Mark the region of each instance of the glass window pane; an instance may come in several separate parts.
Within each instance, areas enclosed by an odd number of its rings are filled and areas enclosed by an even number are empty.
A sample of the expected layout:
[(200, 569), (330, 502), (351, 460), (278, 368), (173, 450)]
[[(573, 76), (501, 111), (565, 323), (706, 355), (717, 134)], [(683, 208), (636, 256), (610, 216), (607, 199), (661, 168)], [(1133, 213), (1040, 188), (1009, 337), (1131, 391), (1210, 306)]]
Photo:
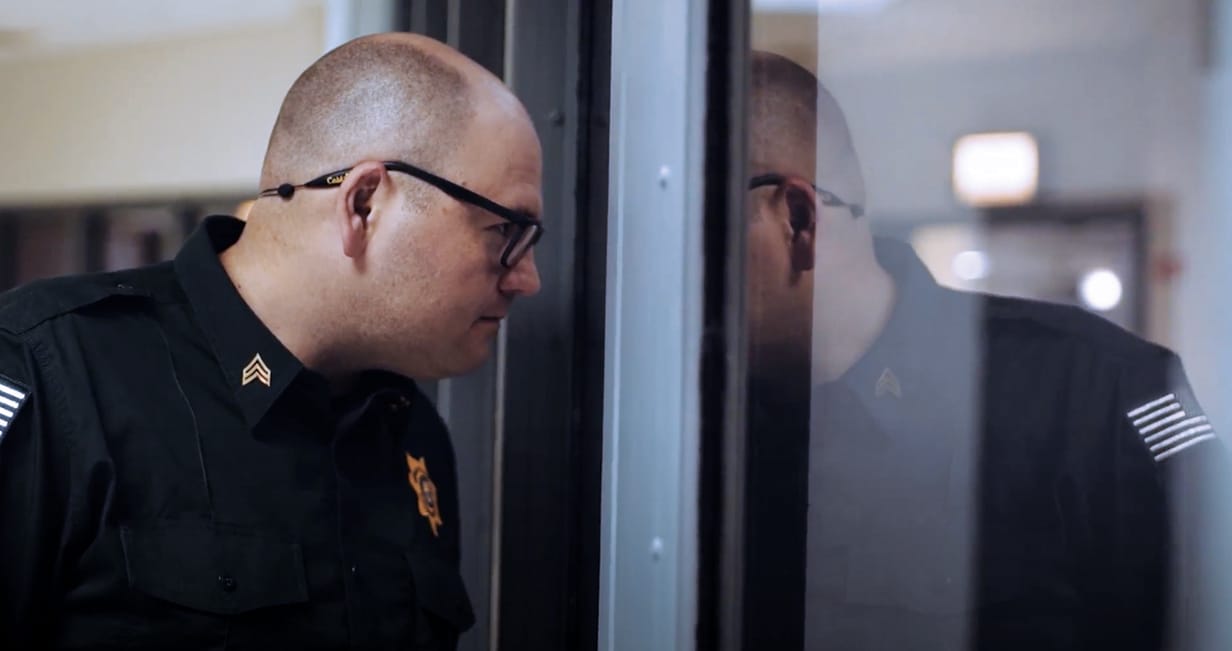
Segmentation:
[(1228, 641), (1217, 608), (1229, 586), (1227, 565), (1214, 551), (1224, 547), (1227, 454), (1216, 433), (1229, 418), (1218, 373), (1230, 350), (1214, 328), (1229, 325), (1221, 248), (1232, 240), (1221, 214), (1228, 198), (1216, 170), (1232, 153), (1218, 138), (1226, 128), (1225, 67), (1209, 25), (1232, 19), (1223, 3), (1142, 1), (1125, 3), (907, 1), (753, 0), (748, 117), (747, 291), (749, 335), (748, 501), (746, 505), (745, 640), (748, 649), (1224, 648)]

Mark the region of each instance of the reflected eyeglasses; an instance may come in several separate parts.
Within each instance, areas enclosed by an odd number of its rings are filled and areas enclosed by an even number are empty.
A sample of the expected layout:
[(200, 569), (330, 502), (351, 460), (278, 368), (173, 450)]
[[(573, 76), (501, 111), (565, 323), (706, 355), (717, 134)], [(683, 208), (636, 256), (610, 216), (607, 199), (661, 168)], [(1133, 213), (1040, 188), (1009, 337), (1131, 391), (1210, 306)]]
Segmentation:
[[(810, 182), (811, 187), (815, 190), (823, 205), (835, 207), (847, 207), (855, 219), (861, 218), (865, 213), (865, 208), (860, 204), (846, 202), (836, 195)], [(748, 189), (751, 190), (767, 186), (780, 186), (787, 181), (787, 175), (773, 173), (754, 176), (749, 182)]]
[[(512, 228), (507, 235), (508, 239), (500, 258), (500, 264), (506, 268), (513, 268), (541, 238), (545, 230), (539, 220), (524, 211), (515, 210), (501, 205), (473, 191), (418, 167), (399, 161), (386, 161), (381, 164), (389, 171), (404, 173), (435, 187), (456, 200), (482, 208), (509, 222)], [(262, 197), (277, 196), (289, 201), (298, 188), (316, 189), (336, 187), (342, 183), (353, 168), (345, 168), (319, 176), (299, 185), (284, 183), (274, 188), (264, 189), (258, 194)]]

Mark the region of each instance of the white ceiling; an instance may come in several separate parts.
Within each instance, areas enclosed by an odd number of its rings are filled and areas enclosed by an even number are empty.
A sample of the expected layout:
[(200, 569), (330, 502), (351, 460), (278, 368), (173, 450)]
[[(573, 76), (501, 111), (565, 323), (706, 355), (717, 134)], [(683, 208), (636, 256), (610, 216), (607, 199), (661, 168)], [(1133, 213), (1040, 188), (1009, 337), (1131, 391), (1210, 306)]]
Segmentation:
[(1070, 49), (1112, 49), (1144, 44), (1185, 5), (1206, 0), (897, 0), (877, 9), (854, 12), (787, 12), (768, 9), (789, 2), (800, 4), (808, 0), (755, 0), (752, 36), (755, 47), (781, 52), (803, 62), (820, 60), (829, 72), (881, 65), (899, 65), (909, 62), (1018, 55)]
[(245, 28), (256, 29), (288, 18), (305, 6), (321, 4), (321, 0), (0, 0), (0, 55), (9, 56), (20, 54), (47, 53), (93, 46), (133, 43), (204, 32)]
[[(1034, 52), (1072, 47), (1120, 47), (1142, 41), (1160, 20), (1166, 20), (1178, 4), (1209, 0), (752, 0), (754, 9), (753, 44), (815, 62), (819, 55), (829, 68), (838, 69), (930, 59)], [(0, 0), (0, 57), (162, 39), (187, 34), (248, 27), (256, 29), (283, 20), (306, 6), (321, 5), (328, 0)]]
[(807, 12), (828, 13), (858, 13), (879, 11), (896, 0), (752, 0), (752, 9), (756, 12), (774, 12), (797, 13)]

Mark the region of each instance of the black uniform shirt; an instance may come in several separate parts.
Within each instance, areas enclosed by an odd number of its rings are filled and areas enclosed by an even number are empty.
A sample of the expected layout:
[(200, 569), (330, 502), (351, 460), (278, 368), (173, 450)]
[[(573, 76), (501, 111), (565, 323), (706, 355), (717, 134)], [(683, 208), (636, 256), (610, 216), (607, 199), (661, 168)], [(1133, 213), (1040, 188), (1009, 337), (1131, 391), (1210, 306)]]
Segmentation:
[(879, 240), (877, 258), (895, 279), (898, 295), (889, 323), (874, 345), (844, 376), (785, 402), (752, 395), (750, 519), (760, 530), (749, 531), (748, 581), (756, 619), (746, 622), (746, 638), (759, 648), (914, 649), (1140, 649), (1218, 647), (1199, 642), (1199, 629), (1220, 617), (1202, 582), (1220, 582), (1209, 564), (1219, 549), (1205, 496), (1227, 477), (1224, 449), (1190, 391), (1176, 356), (1078, 308), (950, 291), (937, 285), (907, 245)]
[(192, 236), (174, 262), (136, 270), (38, 282), (0, 296), (0, 439), (0, 648), (134, 648), (167, 649), (451, 648), (474, 620), (459, 573), (459, 527), (454, 457), (448, 434), (431, 404), (408, 379), (382, 372), (363, 373), (343, 395), (333, 395), (325, 378), (303, 367), (246, 306), (218, 260), (218, 254), (239, 239), (242, 221), (212, 217)]

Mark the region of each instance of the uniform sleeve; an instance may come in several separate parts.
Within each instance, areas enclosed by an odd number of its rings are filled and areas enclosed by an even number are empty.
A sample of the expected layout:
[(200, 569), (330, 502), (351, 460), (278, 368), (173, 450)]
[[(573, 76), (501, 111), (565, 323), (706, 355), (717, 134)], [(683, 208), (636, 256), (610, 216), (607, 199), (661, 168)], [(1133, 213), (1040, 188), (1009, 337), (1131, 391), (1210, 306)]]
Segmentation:
[(1178, 357), (1162, 350), (1152, 358), (1129, 369), (1120, 381), (1122, 442), (1153, 464), (1154, 476), (1166, 511), (1163, 559), (1168, 649), (1232, 649), (1224, 595), (1232, 595), (1231, 564), (1219, 557), (1229, 549), (1229, 517), (1220, 504), (1229, 504), (1229, 453), (1192, 391)]
[(41, 380), (38, 363), (29, 346), (0, 330), (0, 649), (45, 648), (55, 615), (58, 598), (58, 548), (67, 512), (65, 494), (68, 451), (50, 427), (49, 416), (55, 408)]

